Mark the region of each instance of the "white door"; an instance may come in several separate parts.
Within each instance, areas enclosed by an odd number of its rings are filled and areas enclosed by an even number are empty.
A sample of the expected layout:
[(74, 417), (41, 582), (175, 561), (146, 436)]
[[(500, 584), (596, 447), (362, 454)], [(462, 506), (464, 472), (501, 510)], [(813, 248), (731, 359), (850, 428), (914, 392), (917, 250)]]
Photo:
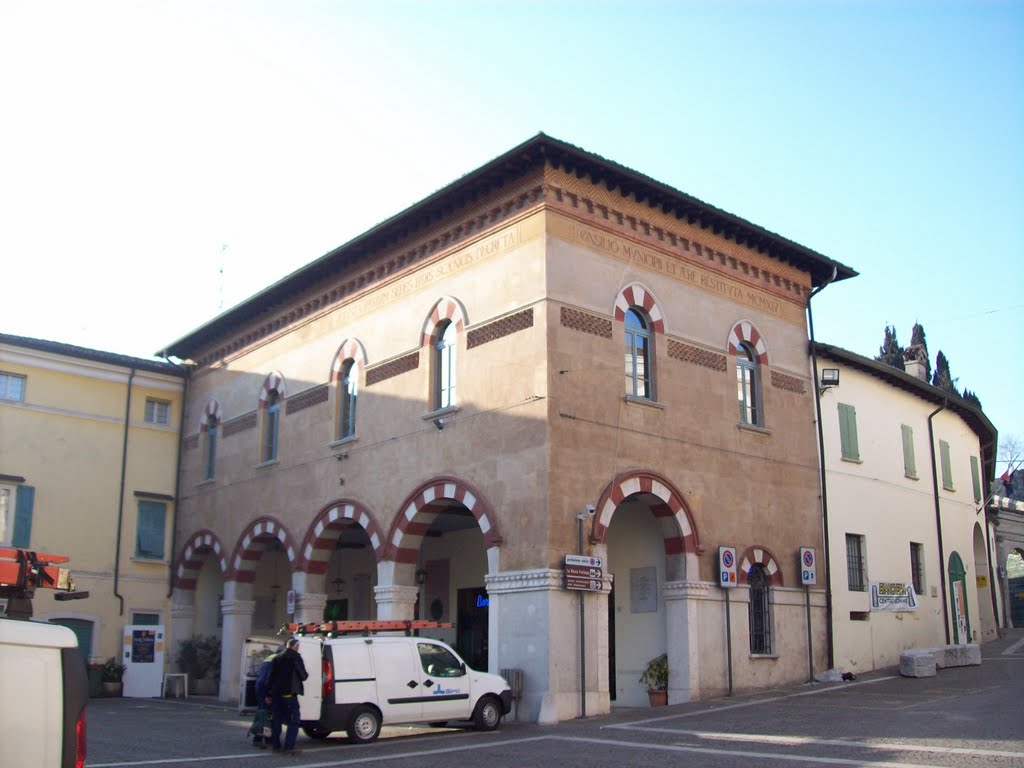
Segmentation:
[(303, 695), (299, 697), (300, 711), (300, 720), (305, 721), (318, 721), (321, 715), (321, 708), (323, 684), (322, 665), (322, 652), (323, 640), (317, 637), (302, 637), (300, 641), (298, 650), (303, 661), (308, 677), (303, 686)]
[(471, 715), (471, 708), (475, 702), (471, 701), (470, 679), (465, 670), (465, 665), (457, 655), (445, 645), (427, 641), (418, 641), (417, 646), (421, 688), (423, 699), (423, 720), (430, 722), (436, 722), (452, 720), (467, 720)]
[(165, 642), (164, 627), (160, 625), (126, 625), (123, 634), (122, 663), (126, 666), (123, 682), (123, 697), (154, 698), (160, 696), (162, 679), (164, 668), (164, 650)]
[(377, 700), (385, 723), (417, 722), (422, 720), (422, 698), (425, 693), (421, 687), (418, 661), (413, 644), (405, 638), (375, 637), (371, 646), (377, 690)]

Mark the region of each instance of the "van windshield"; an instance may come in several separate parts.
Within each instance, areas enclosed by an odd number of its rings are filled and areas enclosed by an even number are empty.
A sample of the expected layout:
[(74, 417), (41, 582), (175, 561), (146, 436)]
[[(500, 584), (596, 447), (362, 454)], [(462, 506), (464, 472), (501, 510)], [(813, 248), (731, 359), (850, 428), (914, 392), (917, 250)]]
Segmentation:
[(442, 678), (448, 678), (459, 677), (465, 674), (461, 662), (447, 649), (441, 646), (425, 643), (418, 643), (418, 650), (423, 671), (429, 675)]

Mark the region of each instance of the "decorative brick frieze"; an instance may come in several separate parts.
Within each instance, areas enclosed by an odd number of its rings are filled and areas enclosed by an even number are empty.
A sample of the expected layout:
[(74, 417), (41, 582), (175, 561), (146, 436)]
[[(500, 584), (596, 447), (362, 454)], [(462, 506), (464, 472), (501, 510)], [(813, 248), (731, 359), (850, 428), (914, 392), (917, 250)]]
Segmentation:
[(366, 385), (369, 386), (418, 368), (419, 358), (419, 350), (373, 367), (366, 368)]
[(606, 338), (612, 338), (612, 320), (563, 306), (560, 311), (561, 325), (570, 329)]
[(470, 330), (467, 334), (467, 348), (471, 349), (528, 328), (533, 327), (533, 307)]
[(727, 371), (727, 359), (725, 355), (696, 347), (674, 339), (668, 339), (668, 353), (669, 357), (685, 362), (694, 364), (721, 372)]
[(199, 434), (194, 434), (184, 438), (183, 445), (185, 450), (191, 450), (195, 449), (199, 447)]
[(773, 387), (786, 391), (802, 395), (806, 394), (806, 384), (804, 380), (796, 377), (787, 375), (772, 369), (770, 379)]
[(222, 426), (222, 433), (225, 438), (244, 431), (257, 427), (257, 412), (254, 410), (223, 423)]
[(328, 388), (327, 384), (320, 384), (291, 397), (286, 400), (286, 414), (291, 414), (302, 410), (312, 406), (327, 402), (328, 398)]

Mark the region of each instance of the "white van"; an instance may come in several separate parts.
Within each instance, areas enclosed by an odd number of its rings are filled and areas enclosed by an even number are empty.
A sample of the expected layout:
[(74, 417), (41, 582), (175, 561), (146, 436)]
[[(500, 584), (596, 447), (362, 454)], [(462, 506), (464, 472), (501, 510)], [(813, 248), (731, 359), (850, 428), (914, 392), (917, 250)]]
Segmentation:
[[(366, 743), (376, 740), (383, 724), (427, 723), (439, 726), (451, 721), (472, 721), (479, 730), (493, 730), (511, 709), (511, 689), (501, 676), (473, 670), (444, 642), (430, 638), (382, 635), (335, 637), (315, 635), (299, 635), (299, 651), (310, 675), (299, 698), (301, 725), (309, 738), (322, 739), (337, 731), (346, 731), (352, 743)], [(321, 684), (316, 686), (316, 672), (321, 671)]]
[(0, 677), (3, 693), (0, 697), (0, 763), (11, 768), (82, 768), (86, 754), (86, 725), (85, 710), (88, 699), (88, 681), (75, 634), (67, 627), (24, 619), (0, 617)]

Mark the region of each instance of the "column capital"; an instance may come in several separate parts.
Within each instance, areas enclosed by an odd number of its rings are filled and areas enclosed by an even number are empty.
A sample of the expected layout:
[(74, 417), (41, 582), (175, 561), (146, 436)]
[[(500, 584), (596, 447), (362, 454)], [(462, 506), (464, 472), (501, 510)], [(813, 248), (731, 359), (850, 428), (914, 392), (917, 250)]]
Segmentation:
[(561, 591), (563, 584), (563, 571), (554, 569), (536, 569), (521, 571), (509, 571), (485, 575), (485, 586), (489, 595), (520, 592), (553, 591)]
[(172, 619), (193, 619), (197, 612), (195, 605), (174, 603), (171, 607), (171, 615)]
[(415, 604), (419, 593), (419, 588), (414, 586), (394, 585), (379, 585), (373, 588), (376, 598), (378, 604), (388, 603), (409, 604)]
[(709, 599), (711, 596), (711, 582), (679, 580), (681, 581), (670, 581), (665, 583), (662, 588), (662, 596), (665, 601), (696, 599)]
[(229, 615), (252, 616), (255, 608), (255, 601), (251, 600), (222, 600), (220, 604), (222, 612), (225, 616)]

